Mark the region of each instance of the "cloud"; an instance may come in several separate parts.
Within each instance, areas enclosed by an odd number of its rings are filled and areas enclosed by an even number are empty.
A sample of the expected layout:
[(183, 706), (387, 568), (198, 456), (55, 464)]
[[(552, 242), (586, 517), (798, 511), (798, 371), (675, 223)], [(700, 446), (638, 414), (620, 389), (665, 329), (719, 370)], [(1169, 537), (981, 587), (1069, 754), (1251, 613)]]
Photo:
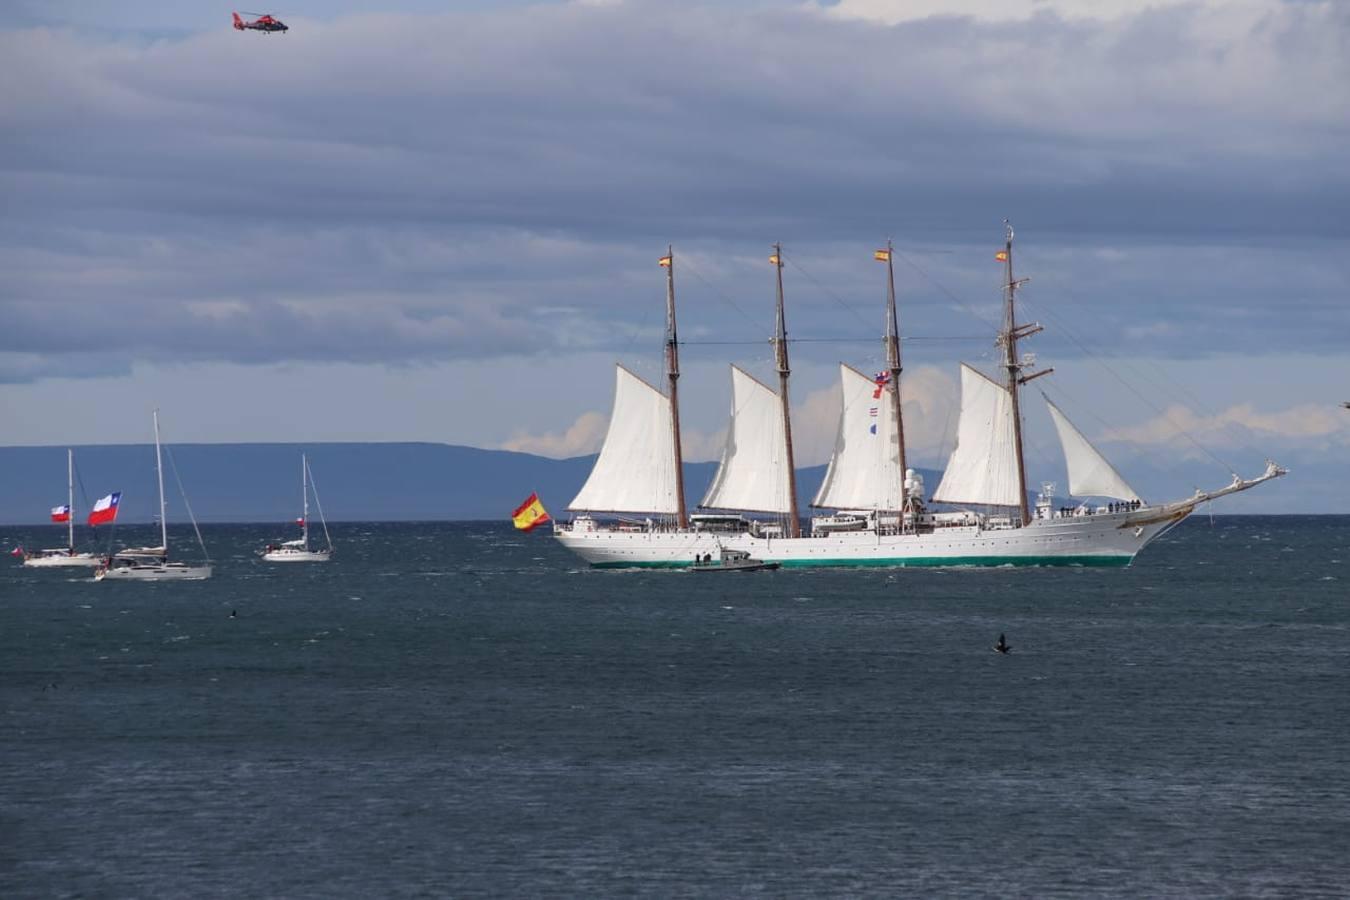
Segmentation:
[(1177, 448), (1192, 456), (1198, 452), (1193, 442), (1209, 447), (1264, 447), (1273, 452), (1294, 446), (1350, 447), (1350, 414), (1338, 407), (1307, 403), (1280, 410), (1262, 412), (1245, 403), (1232, 406), (1216, 414), (1202, 415), (1181, 404), (1170, 405), (1161, 414), (1138, 425), (1108, 429), (1101, 440)]
[[(988, 348), (1000, 277), (988, 256), (1004, 214), (1017, 221), (1026, 311), (1048, 324), (1035, 346), (1050, 362), (1099, 350), (1190, 357), (1215, 352), (1338, 354), (1345, 329), (1346, 149), (1350, 135), (1350, 10), (1338, 3), (1098, 3), (932, 4), (694, 4), (672, 18), (659, 3), (479, 5), (465, 12), (293, 15), (285, 39), (245, 39), (213, 18), (208, 30), (167, 37), (37, 26), (0, 32), (1, 121), (0, 218), (0, 381), (112, 377), (137, 364), (356, 364), (384, 369), (478, 362), (504, 396), (538, 376), (502, 364), (522, 354), (560, 366), (598, 352), (627, 359), (660, 350), (665, 285), (654, 259), (674, 242), (682, 331), (690, 358), (731, 351), (694, 342), (763, 341), (773, 323), (766, 245), (786, 242), (789, 313), (795, 337), (870, 341), (879, 328), (882, 282), (869, 250), (890, 234), (905, 253), (897, 266), (905, 335), (969, 342), (907, 345), (908, 374)], [(949, 399), (910, 413), (915, 452), (939, 454)], [(802, 421), (831, 435), (828, 394), (805, 391)], [(802, 342), (793, 361), (831, 362), (838, 347)], [(549, 418), (555, 451), (586, 442)], [(804, 458), (824, 458), (829, 438), (803, 445)], [(599, 392), (575, 397), (576, 411), (600, 406)], [(715, 457), (716, 427), (694, 442)]]
[(565, 458), (588, 455), (598, 452), (603, 442), (608, 424), (608, 417), (598, 412), (585, 412), (569, 427), (561, 432), (552, 432), (536, 435), (521, 433), (501, 444), (502, 449), (556, 458)]
[(1170, 4), (1156, 0), (841, 0), (823, 8), (827, 15), (843, 19), (856, 19), (892, 25), (937, 17), (960, 17), (997, 22), (1013, 21), (1048, 15), (1066, 19), (1084, 19), (1105, 20), (1125, 18), (1165, 5), (1201, 7), (1224, 11), (1231, 15), (1240, 13), (1269, 12), (1278, 8), (1280, 0), (1174, 0)]

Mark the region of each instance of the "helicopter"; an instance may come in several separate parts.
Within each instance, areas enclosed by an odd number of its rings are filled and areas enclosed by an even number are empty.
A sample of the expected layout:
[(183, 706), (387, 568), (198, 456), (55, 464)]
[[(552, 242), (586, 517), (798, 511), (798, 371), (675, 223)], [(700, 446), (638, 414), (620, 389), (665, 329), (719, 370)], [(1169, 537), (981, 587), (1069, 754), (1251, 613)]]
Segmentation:
[(289, 30), (288, 26), (270, 14), (262, 14), (245, 12), (245, 15), (258, 17), (251, 21), (244, 21), (238, 12), (233, 12), (233, 27), (237, 30), (257, 30), (265, 33), (280, 32), (285, 32)]

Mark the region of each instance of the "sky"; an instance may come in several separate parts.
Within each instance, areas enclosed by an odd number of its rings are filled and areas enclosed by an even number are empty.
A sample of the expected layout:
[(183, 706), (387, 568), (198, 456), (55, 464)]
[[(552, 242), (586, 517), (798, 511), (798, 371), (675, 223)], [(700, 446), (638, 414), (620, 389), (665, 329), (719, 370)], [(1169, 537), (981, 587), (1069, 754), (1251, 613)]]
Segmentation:
[[(799, 461), (823, 463), (834, 440), (838, 363), (880, 368), (885, 274), (870, 253), (892, 238), (906, 359), (904, 387), (912, 459), (941, 468), (954, 434), (959, 360), (993, 371), (1004, 218), (1014, 223), (1022, 319), (1046, 326), (1022, 347), (1056, 373), (1036, 382), (1130, 477), (1163, 485), (1224, 485), (1234, 467), (1252, 475), (1273, 455), (1296, 473), (1241, 509), (1341, 511), (1350, 497), (1342, 473), (1350, 450), (1350, 373), (1345, 350), (1350, 323), (1350, 4), (1312, 0), (840, 0), (836, 2), (287, 2), (285, 35), (233, 31), (228, 8), (199, 3), (45, 1), (10, 4), (0, 39), (0, 324), (0, 445), (142, 442), (149, 437), (149, 408), (160, 406), (167, 436), (180, 441), (426, 440), (565, 456), (594, 452), (604, 435), (617, 361), (656, 383), (661, 377), (665, 281), (656, 259), (674, 245), (684, 377), (680, 389), (688, 458), (717, 458), (730, 400), (729, 362), (771, 378), (774, 286), (769, 247), (782, 241)], [(1054, 439), (1035, 391), (1028, 391), (1029, 452), (1041, 472), (1055, 474)]]

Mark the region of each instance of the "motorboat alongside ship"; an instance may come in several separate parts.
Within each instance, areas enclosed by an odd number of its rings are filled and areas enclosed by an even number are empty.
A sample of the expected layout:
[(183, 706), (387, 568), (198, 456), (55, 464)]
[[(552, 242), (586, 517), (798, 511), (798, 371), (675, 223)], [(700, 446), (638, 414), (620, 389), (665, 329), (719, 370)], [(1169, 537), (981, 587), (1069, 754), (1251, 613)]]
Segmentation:
[(559, 542), (598, 567), (691, 567), (692, 561), (725, 551), (784, 566), (979, 566), (1034, 565), (1125, 566), (1148, 544), (1186, 518), (1202, 503), (1245, 490), (1287, 473), (1269, 460), (1263, 473), (1247, 480), (1235, 474), (1227, 486), (1168, 502), (1147, 503), (1055, 405), (1045, 398), (1066, 458), (1072, 506), (1057, 506), (1053, 484), (1045, 484), (1033, 505), (1029, 498), (1023, 452), (1021, 393), (1025, 384), (1054, 370), (1034, 371), (1017, 343), (1042, 329), (1039, 324), (1017, 324), (1012, 227), (996, 257), (1004, 264), (1004, 314), (998, 338), (1002, 376), (996, 379), (963, 362), (957, 440), (940, 483), (929, 498), (921, 476), (907, 465), (900, 391), (902, 371), (891, 245), (873, 255), (887, 264), (886, 370), (872, 377), (841, 365), (842, 410), (834, 452), (812, 506), (833, 511), (812, 519), (809, 532), (802, 535), (796, 495), (788, 388), (790, 370), (784, 309), (781, 246), (771, 256), (777, 283), (775, 353), (779, 384), (777, 392), (732, 365), (732, 412), (721, 463), (699, 507), (718, 514), (689, 516), (685, 508), (678, 410), (678, 341), (675, 321), (673, 252), (660, 260), (667, 273), (666, 393), (619, 366), (613, 411), (606, 437), (590, 477), (568, 508), (579, 515), (553, 527)]
[(777, 562), (768, 562), (752, 558), (744, 551), (727, 549), (723, 548), (715, 559), (709, 553), (695, 560), (691, 567), (692, 571), (704, 573), (715, 572), (747, 572), (779, 569), (781, 564)]

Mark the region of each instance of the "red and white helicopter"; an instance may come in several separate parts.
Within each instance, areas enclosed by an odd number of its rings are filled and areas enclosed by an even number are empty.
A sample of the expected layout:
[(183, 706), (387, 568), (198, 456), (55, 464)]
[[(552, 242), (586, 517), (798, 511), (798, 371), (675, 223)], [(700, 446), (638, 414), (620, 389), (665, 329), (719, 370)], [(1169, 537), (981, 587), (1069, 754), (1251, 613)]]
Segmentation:
[(245, 12), (244, 15), (258, 17), (250, 21), (243, 20), (238, 12), (233, 12), (233, 27), (237, 30), (257, 30), (265, 33), (280, 32), (285, 32), (289, 30), (288, 26), (270, 14), (262, 14)]

